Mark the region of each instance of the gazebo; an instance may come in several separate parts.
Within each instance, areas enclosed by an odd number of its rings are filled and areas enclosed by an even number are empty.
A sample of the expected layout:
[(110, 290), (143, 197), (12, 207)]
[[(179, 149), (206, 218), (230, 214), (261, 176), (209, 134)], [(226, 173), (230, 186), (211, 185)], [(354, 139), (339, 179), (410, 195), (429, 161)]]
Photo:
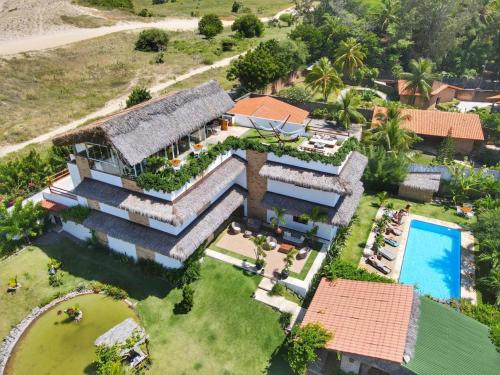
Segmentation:
[(403, 198), (421, 202), (429, 202), (432, 200), (434, 193), (438, 192), (440, 185), (441, 173), (409, 173), (403, 182), (399, 186), (399, 190), (398, 195)]

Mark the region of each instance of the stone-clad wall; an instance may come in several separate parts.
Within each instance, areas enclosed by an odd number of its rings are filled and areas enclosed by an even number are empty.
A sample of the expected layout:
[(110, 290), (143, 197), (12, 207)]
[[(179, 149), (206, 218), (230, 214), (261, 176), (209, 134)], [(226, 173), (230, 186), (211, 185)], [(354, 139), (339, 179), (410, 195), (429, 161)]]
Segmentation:
[(248, 216), (251, 217), (266, 220), (267, 210), (259, 205), (262, 199), (267, 190), (267, 178), (259, 175), (260, 170), (267, 160), (267, 154), (258, 152), (251, 150), (247, 150), (247, 178), (248, 200)]

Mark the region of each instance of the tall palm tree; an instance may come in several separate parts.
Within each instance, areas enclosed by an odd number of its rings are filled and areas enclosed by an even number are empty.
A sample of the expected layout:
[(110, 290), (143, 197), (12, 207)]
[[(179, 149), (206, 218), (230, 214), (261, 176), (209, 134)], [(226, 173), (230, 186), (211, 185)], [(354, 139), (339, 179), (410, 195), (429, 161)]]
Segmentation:
[(413, 94), (413, 104), (415, 104), (417, 91), (427, 100), (429, 99), (431, 89), (433, 80), (437, 79), (437, 74), (433, 73), (432, 68), (433, 70), (432, 62), (427, 59), (421, 58), (417, 60), (412, 59), (409, 64), (409, 72), (405, 72), (401, 73), (401, 78), (408, 81), (406, 85), (406, 89), (412, 90)]
[(421, 140), (415, 133), (402, 127), (401, 126), (401, 121), (397, 118), (392, 118), (382, 123), (368, 132), (366, 140), (367, 143), (377, 145), (383, 147), (386, 151), (400, 153), (400, 152), (407, 153), (413, 144)]
[(375, 13), (376, 19), (377, 17), (377, 22), (382, 33), (386, 32), (390, 24), (396, 22), (398, 18), (398, 14), (400, 7), (400, 0), (381, 0), (378, 8)]
[(271, 219), (271, 223), (278, 234), (282, 232), (281, 231), (280, 225), (285, 223), (285, 217), (286, 209), (279, 207), (273, 207), (273, 211), (275, 215), (276, 216)]
[(362, 49), (361, 44), (354, 38), (347, 38), (345, 41), (341, 41), (339, 46), (335, 52), (335, 63), (348, 77), (352, 77), (355, 71), (360, 68), (364, 65), (363, 61), (366, 56)]
[(330, 14), (323, 14), (323, 23), (322, 28), (327, 37), (327, 41), (332, 42), (336, 40), (342, 39), (343, 37), (350, 30), (346, 26), (342, 24), (341, 19)]
[(324, 101), (326, 102), (330, 94), (335, 90), (343, 86), (343, 83), (337, 71), (326, 57), (322, 57), (312, 68), (312, 69), (306, 77), (305, 81), (308, 86), (314, 93), (321, 92)]
[(402, 123), (411, 117), (408, 115), (403, 115), (401, 109), (398, 102), (394, 102), (388, 101), (385, 105), (385, 111), (377, 113), (375, 117), (380, 123), (384, 123), (390, 120), (395, 120)]
[(367, 120), (364, 117), (357, 109), (360, 103), (360, 99), (353, 90), (349, 90), (334, 103), (334, 109), (336, 113), (336, 118), (342, 125), (345, 129), (349, 129), (352, 123), (363, 123)]

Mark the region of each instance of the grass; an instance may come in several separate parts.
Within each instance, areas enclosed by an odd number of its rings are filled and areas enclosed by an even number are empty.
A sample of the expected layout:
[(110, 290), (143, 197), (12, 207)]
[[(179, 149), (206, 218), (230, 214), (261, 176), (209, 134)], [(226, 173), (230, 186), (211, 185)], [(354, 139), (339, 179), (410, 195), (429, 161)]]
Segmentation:
[[(250, 129), (239, 138), (249, 138), (260, 141), (267, 144), (275, 144), (279, 143), (278, 139), (275, 136), (273, 132), (269, 131), (260, 131), (261, 134), (263, 134), (263, 137), (260, 136), (256, 129)], [(287, 136), (283, 136), (283, 139), (286, 139), (285, 144), (293, 147), (297, 147), (304, 141), (305, 137), (300, 137), (295, 140), (289, 140)]]
[(300, 273), (292, 272), (290, 272), (290, 276), (298, 279), (303, 280), (305, 279), (317, 256), (320, 250), (321, 250), (322, 244), (318, 242), (317, 242), (313, 245), (310, 256), (307, 259)]
[(286, 29), (271, 28), (264, 38), (238, 40), (233, 51), (220, 52), (220, 40), (231, 35), (229, 30), (209, 41), (192, 32), (170, 33), (171, 40), (166, 52), (164, 65), (151, 63), (156, 54), (134, 51), (134, 45), (138, 32), (120, 32), (72, 44), (68, 47), (42, 52), (25, 53), (19, 57), (8, 59), (0, 59), (0, 74), (3, 78), (0, 83), (0, 143), (15, 143), (32, 138), (102, 108), (107, 101), (126, 94), (136, 85), (150, 86), (176, 77), (196, 67), (202, 66), (204, 61), (215, 61), (243, 52), (263, 40), (275, 37), (281, 39), (286, 37)]
[[(133, 0), (134, 8), (136, 12), (144, 8), (150, 9), (154, 16), (202, 16), (209, 13), (214, 13), (225, 18), (234, 18), (242, 15), (243, 13), (237, 14), (231, 12), (232, 5), (235, 0), (178, 0), (174, 2), (170, 2), (167, 0), (164, 4), (152, 5), (151, 0)], [(246, 7), (250, 8), (251, 12), (261, 17), (274, 15), (279, 11), (292, 5), (290, 0), (278, 0), (274, 1), (260, 0), (246, 0), (242, 2), (242, 7)]]
[[(341, 255), (341, 259), (357, 266), (360, 259), (367, 240), (372, 227), (375, 216), (378, 209), (378, 202), (375, 196), (370, 194), (364, 194), (356, 211), (356, 220), (352, 227), (352, 232), (348, 240), (345, 248)], [(397, 198), (390, 198), (388, 202), (392, 202), (395, 209), (404, 208), (409, 202), (411, 205), (411, 213), (454, 223), (464, 227), (468, 227), (475, 222), (475, 218), (468, 220), (462, 217), (457, 216), (454, 208), (444, 206), (431, 203), (420, 203), (410, 202)]]
[(434, 160), (435, 160), (435, 156), (428, 154), (423, 153), (419, 153), (413, 158), (412, 162), (418, 164), (427, 165), (431, 165)]
[[(32, 246), (0, 261), (0, 279), (5, 284), (9, 277), (16, 275), (22, 286), (15, 295), (0, 294), (0, 337), (5, 336), (13, 325), (17, 324), (32, 308), (52, 297), (57, 292), (64, 293), (82, 282), (87, 283), (93, 280), (117, 285), (126, 290), (132, 298), (138, 302), (137, 311), (141, 321), (150, 337), (150, 348), (153, 364), (149, 373), (202, 374), (261, 374), (269, 366), (268, 374), (286, 374), (291, 373), (283, 361), (277, 354), (285, 337), (279, 323), (279, 313), (251, 298), (260, 280), (259, 276), (249, 275), (238, 269), (224, 263), (205, 258), (201, 269), (202, 279), (193, 284), (195, 294), (193, 311), (185, 315), (173, 313), (174, 306), (181, 300), (181, 290), (171, 288), (165, 280), (146, 275), (136, 267), (96, 250), (90, 250), (66, 239), (62, 240), (56, 238), (49, 244)], [(46, 265), (49, 257), (61, 259), (63, 265), (65, 284), (59, 288), (53, 288), (48, 285), (48, 275)]]
[(65, 23), (74, 26), (82, 28), (96, 28), (104, 26), (109, 26), (114, 24), (114, 22), (107, 19), (106, 18), (96, 17), (88, 15), (81, 15), (73, 16), (63, 15), (59, 18)]

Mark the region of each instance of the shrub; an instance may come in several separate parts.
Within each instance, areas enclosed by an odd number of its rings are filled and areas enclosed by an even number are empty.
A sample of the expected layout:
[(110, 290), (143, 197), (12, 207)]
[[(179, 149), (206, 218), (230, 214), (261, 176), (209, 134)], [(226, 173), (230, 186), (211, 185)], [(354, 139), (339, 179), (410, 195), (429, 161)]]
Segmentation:
[(124, 299), (128, 297), (128, 293), (124, 290), (118, 287), (111, 285), (107, 284), (103, 285), (103, 290), (105, 294), (114, 299), (119, 300)]
[(152, 17), (153, 15), (147, 8), (143, 8), (142, 10), (137, 13), (138, 16), (143, 17)]
[(135, 87), (130, 94), (126, 102), (126, 106), (127, 108), (131, 107), (140, 103), (151, 99), (152, 97), (150, 92), (146, 88), (140, 87)]
[(98, 293), (102, 292), (105, 286), (105, 285), (99, 282), (91, 282), (89, 286), (92, 291), (97, 294)]
[(279, 91), (278, 95), (291, 100), (292, 101), (296, 103), (302, 103), (310, 100), (311, 96), (309, 92), (306, 88), (298, 86), (294, 86), (286, 88), (285, 88), (280, 91)]
[(154, 5), (158, 5), (163, 4), (169, 0), (152, 0), (152, 4)]
[(201, 273), (201, 265), (198, 259), (194, 261), (188, 262), (180, 279), (180, 283), (181, 285), (185, 285), (190, 284), (200, 279)]
[(154, 63), (157, 64), (163, 64), (165, 61), (164, 57), (164, 53), (163, 51), (159, 51), (155, 56), (154, 59)]
[(162, 50), (166, 50), (169, 40), (168, 34), (163, 30), (154, 28), (141, 31), (135, 44), (135, 49), (140, 51), (147, 52), (156, 52)]
[(231, 51), (234, 47), (236, 45), (236, 41), (234, 39), (228, 38), (224, 38), (226, 39), (222, 39), (221, 44), (222, 51)]
[(302, 327), (296, 326), (293, 329), (287, 341), (288, 351), (288, 363), (295, 373), (300, 374), (304, 374), (308, 364), (314, 362), (317, 358), (317, 350), (325, 347), (327, 342), (332, 338), (332, 334), (325, 329), (321, 325), (314, 323), (309, 323)]
[(238, 12), (240, 9), (242, 5), (240, 2), (236, 1), (234, 1), (232, 5), (231, 12), (235, 13), (239, 13)]
[(185, 285), (182, 290), (182, 299), (176, 306), (176, 310), (181, 313), (188, 313), (193, 308), (194, 302), (194, 289), (189, 285)]
[(121, 363), (121, 359), (120, 348), (116, 345), (109, 347), (105, 345), (99, 345), (95, 351), (96, 355), (95, 366), (95, 371), (96, 375), (111, 375), (109, 374), (117, 375), (125, 373), (122, 367)]
[(58, 273), (50, 275), (49, 274), (48, 281), (50, 286), (53, 287), (58, 287), (62, 285), (63, 285), (63, 276), (62, 272), (58, 272)]
[(365, 281), (369, 281), (385, 283), (395, 283), (392, 279), (384, 277), (357, 267), (356, 266), (346, 262), (339, 259), (335, 260), (326, 266), (323, 272), (323, 276), (324, 276), (331, 280), (339, 278), (354, 280)]
[(282, 328), (285, 329), (289, 327), (291, 322), (292, 313), (290, 312), (284, 311), (286, 312), (282, 312), (279, 319), (279, 322)]
[(95, 6), (107, 9), (127, 9), (131, 10), (133, 9), (133, 5), (132, 0), (84, 0), (83, 2), (89, 5)]
[(200, 34), (205, 36), (208, 40), (212, 38), (223, 31), (223, 26), (222, 22), (216, 14), (208, 14), (203, 16), (200, 20), (198, 24), (198, 29)]
[(47, 266), (49, 270), (53, 268), (54, 269), (56, 270), (60, 269), (62, 264), (60, 260), (54, 258), (50, 258), (47, 264)]
[(312, 111), (311, 110), (310, 116), (311, 118), (316, 119), (322, 119), (333, 120), (335, 116), (334, 116), (333, 112), (330, 111), (325, 107), (321, 108), (317, 108)]
[(69, 221), (67, 220), (73, 221), (80, 224), (88, 217), (91, 212), (91, 209), (87, 207), (81, 205), (77, 205), (75, 206), (69, 207), (65, 209), (61, 212), (62, 217), (64, 221)]
[(272, 289), (268, 292), (269, 295), (274, 296), (283, 296), (283, 295), (285, 292), (285, 286), (278, 282), (274, 284)]
[(264, 24), (260, 21), (258, 17), (252, 14), (248, 14), (240, 17), (234, 21), (231, 27), (232, 31), (238, 32), (241, 35), (247, 38), (259, 37), (263, 35), (264, 29)]
[(293, 14), (289, 13), (283, 13), (279, 16), (279, 20), (287, 24), (288, 28), (289, 27), (295, 22), (295, 18)]

